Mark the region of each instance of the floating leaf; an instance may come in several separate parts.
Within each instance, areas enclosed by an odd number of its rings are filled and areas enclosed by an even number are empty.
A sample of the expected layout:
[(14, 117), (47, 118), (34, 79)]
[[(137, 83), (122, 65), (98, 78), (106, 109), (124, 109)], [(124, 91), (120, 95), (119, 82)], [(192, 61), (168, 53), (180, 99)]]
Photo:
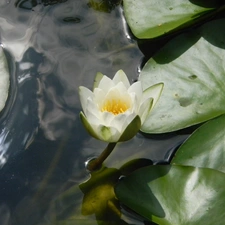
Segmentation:
[(6, 100), (7, 100), (9, 88), (10, 79), (9, 78), (9, 72), (7, 62), (2, 47), (0, 47), (0, 111), (4, 108)]
[(212, 21), (191, 32), (185, 33), (175, 38), (164, 47), (152, 58), (147, 62), (140, 74), (140, 78), (145, 89), (157, 83), (164, 82), (164, 88), (161, 97), (142, 127), (142, 131), (148, 133), (162, 133), (177, 130), (196, 124), (200, 123), (225, 113), (225, 97), (224, 93), (225, 87), (225, 69), (224, 65), (225, 55), (225, 32), (223, 32), (225, 24), (225, 19), (221, 19)]
[(225, 191), (224, 187), (225, 183), (225, 174), (215, 170), (206, 168), (197, 168), (185, 166), (147, 166), (136, 171), (118, 183), (115, 189), (116, 195), (121, 202), (133, 210), (149, 220), (161, 225), (200, 225), (198, 224), (210, 225), (214, 224), (223, 225), (225, 220), (224, 207), (225, 209)]
[(225, 138), (225, 115), (219, 117), (209, 121), (196, 130), (187, 140), (177, 151), (176, 154), (171, 163), (173, 164), (188, 165), (197, 167), (201, 167), (212, 168), (221, 171), (225, 173), (225, 144), (224, 146)]
[(130, 27), (135, 36), (141, 39), (154, 38), (183, 27), (198, 22), (201, 18), (206, 16), (206, 14), (210, 15), (218, 5), (218, 1), (206, 1), (200, 5), (192, 4), (197, 1), (171, 0), (158, 1), (156, 0), (144, 0), (140, 1), (134, 0), (123, 0), (125, 16)]

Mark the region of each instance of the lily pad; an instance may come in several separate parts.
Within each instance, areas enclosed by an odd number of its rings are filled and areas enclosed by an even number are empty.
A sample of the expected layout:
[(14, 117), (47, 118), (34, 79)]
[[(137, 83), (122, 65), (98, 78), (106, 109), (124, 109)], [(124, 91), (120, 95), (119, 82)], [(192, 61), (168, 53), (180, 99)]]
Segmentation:
[(176, 154), (171, 163), (174, 164), (187, 165), (191, 166), (200, 167), (212, 168), (220, 171), (225, 173), (225, 144), (224, 146), (225, 138), (225, 114), (219, 117), (209, 121), (196, 130), (187, 140), (177, 151)]
[(156, 0), (144, 0), (140, 1), (134, 0), (123, 0), (125, 16), (130, 27), (134, 35), (139, 38), (142, 39), (154, 38), (165, 34), (166, 33), (176, 30), (188, 25), (193, 24), (199, 21), (203, 16), (204, 18), (208, 13), (210, 16), (217, 6), (218, 1), (206, 1), (202, 4), (192, 4), (197, 1), (171, 0), (158, 1)]
[(8, 95), (10, 79), (9, 78), (9, 72), (7, 63), (4, 52), (1, 46), (0, 49), (0, 111), (4, 108)]
[(225, 181), (225, 174), (215, 170), (206, 168), (197, 168), (185, 166), (149, 166), (136, 171), (118, 183), (115, 189), (116, 196), (124, 204), (147, 219), (161, 225), (200, 225), (198, 224), (210, 225), (214, 224), (223, 225), (225, 220), (225, 215), (224, 211), (225, 203), (225, 191), (224, 187)]
[(225, 32), (223, 32), (225, 24), (225, 19), (221, 19), (212, 21), (195, 30), (183, 34), (175, 38), (166, 45), (152, 58), (148, 61), (141, 72), (140, 76), (144, 89), (155, 84), (160, 82), (164, 83), (164, 88), (161, 96), (156, 105), (142, 127), (142, 131), (148, 133), (163, 133), (177, 130), (197, 124), (218, 116), (225, 113), (225, 97), (224, 93), (225, 87), (225, 69), (224, 65), (225, 57)]

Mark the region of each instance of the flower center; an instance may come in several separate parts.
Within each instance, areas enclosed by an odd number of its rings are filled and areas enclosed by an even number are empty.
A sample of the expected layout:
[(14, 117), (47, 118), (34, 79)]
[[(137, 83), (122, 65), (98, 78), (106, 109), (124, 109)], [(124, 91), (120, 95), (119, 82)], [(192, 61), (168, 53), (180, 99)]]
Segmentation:
[(128, 103), (123, 100), (119, 99), (109, 99), (105, 101), (101, 109), (102, 112), (107, 111), (114, 114), (115, 115), (119, 115), (117, 114), (124, 113), (127, 109), (131, 108), (130, 107), (129, 103)]

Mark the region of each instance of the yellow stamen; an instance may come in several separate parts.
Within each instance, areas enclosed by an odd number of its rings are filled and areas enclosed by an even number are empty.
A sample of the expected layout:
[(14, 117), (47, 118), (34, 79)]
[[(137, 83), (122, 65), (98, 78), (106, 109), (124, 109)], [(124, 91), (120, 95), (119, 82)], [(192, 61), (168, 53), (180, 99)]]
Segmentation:
[(107, 111), (114, 114), (115, 115), (119, 115), (117, 114), (123, 113), (130, 107), (128, 103), (120, 99), (109, 99), (105, 101), (101, 109), (102, 112)]

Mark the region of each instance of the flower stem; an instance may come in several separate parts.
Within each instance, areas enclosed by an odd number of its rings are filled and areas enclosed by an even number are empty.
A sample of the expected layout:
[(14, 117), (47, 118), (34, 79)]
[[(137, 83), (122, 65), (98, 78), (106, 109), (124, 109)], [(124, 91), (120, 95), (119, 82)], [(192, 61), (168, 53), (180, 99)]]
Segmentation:
[(87, 169), (91, 172), (100, 168), (101, 168), (102, 164), (107, 157), (108, 157), (115, 147), (117, 143), (116, 142), (114, 143), (109, 143), (102, 153), (95, 159), (92, 160), (88, 162), (87, 167)]

